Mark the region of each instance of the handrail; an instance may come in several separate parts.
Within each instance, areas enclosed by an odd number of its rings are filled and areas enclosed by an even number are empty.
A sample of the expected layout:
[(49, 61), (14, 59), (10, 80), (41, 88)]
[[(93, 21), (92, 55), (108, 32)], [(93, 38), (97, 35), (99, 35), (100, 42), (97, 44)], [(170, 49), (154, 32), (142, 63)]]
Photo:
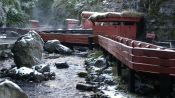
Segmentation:
[[(141, 42), (140, 41), (137, 47), (130, 45), (130, 44), (138, 42), (134, 40), (128, 39), (127, 40), (123, 38), (118, 37), (118, 39), (114, 40), (110, 38), (99, 35), (98, 36), (98, 42), (100, 46), (101, 46), (118, 59), (124, 64), (130, 68), (137, 71), (147, 72), (156, 73), (160, 73), (175, 74), (175, 51), (168, 49), (161, 49), (161, 47), (147, 43)], [(142, 47), (142, 44), (144, 44), (144, 47)], [(150, 47), (146, 48), (146, 46), (148, 46)], [(153, 48), (151, 47), (150, 46), (154, 46)]]

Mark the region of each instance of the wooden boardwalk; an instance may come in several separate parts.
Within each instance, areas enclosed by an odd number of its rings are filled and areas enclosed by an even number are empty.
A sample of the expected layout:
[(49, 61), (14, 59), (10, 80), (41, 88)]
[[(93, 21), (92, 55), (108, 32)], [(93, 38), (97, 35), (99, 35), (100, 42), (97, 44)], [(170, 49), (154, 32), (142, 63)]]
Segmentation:
[(64, 43), (75, 44), (81, 44), (86, 45), (92, 48), (92, 45), (95, 44), (99, 45), (101, 47), (111, 55), (113, 55), (118, 63), (117, 65), (118, 75), (122, 75), (122, 69), (121, 64), (125, 65), (129, 70), (129, 78), (128, 89), (131, 93), (135, 91), (135, 74), (139, 72), (149, 73), (159, 75), (160, 87), (160, 93), (161, 98), (164, 98), (170, 94), (172, 87), (172, 77), (174, 77), (175, 71), (175, 51), (168, 49), (155, 45), (139, 41), (133, 40), (128, 38), (117, 36), (110, 36), (87, 34), (73, 34), (69, 33), (65, 34), (51, 33), (43, 33), (39, 32), (40, 36), (42, 37), (44, 41), (50, 40), (57, 39)]

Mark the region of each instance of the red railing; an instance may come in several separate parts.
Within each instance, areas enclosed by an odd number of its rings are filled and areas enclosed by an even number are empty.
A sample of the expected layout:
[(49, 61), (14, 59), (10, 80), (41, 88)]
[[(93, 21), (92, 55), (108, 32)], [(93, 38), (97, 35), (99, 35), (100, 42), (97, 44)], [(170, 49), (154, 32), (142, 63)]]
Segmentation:
[(88, 45), (89, 44), (88, 39), (89, 35), (87, 34), (65, 34), (51, 33), (39, 33), (39, 34), (42, 38), (44, 41), (56, 39), (60, 41), (61, 42), (72, 43), (79, 44), (83, 44)]
[(175, 51), (167, 49), (163, 49), (163, 47), (158, 46), (151, 44), (133, 40), (121, 37), (118, 36), (118, 37), (109, 38), (98, 35), (98, 42), (100, 46), (101, 46), (111, 54), (119, 60), (124, 64), (130, 68), (137, 71), (147, 72), (154, 73), (160, 73), (171, 74), (175, 74)]

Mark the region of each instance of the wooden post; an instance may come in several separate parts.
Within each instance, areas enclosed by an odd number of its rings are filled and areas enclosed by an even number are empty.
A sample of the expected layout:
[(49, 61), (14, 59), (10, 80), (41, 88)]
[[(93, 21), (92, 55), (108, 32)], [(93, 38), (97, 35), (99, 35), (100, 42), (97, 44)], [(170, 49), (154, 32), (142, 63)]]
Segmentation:
[(107, 56), (109, 54), (108, 51), (106, 51), (103, 47), (102, 49), (104, 56)]
[(135, 71), (133, 69), (129, 69), (129, 75), (128, 88), (129, 92), (133, 92), (134, 94), (135, 90)]
[(121, 62), (122, 61), (117, 60), (117, 72), (118, 76), (121, 76), (122, 75)]
[(90, 50), (93, 50), (93, 37), (92, 36), (88, 36), (88, 46)]
[(167, 74), (160, 74), (160, 98), (169, 98), (169, 95), (172, 89), (171, 76)]

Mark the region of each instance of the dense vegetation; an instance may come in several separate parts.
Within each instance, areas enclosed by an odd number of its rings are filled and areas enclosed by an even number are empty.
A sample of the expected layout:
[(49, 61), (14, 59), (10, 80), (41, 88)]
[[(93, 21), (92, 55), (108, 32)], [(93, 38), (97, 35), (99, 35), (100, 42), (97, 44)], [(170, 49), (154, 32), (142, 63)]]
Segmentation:
[(153, 16), (157, 15), (156, 11), (159, 10), (159, 5), (165, 0), (141, 0), (139, 3), (137, 0), (133, 2), (133, 0), (0, 0), (0, 22), (1, 24), (5, 24), (7, 26), (24, 26), (23, 24), (27, 22), (28, 19), (36, 19), (40, 21), (41, 23), (46, 24), (58, 25), (63, 23), (66, 18), (75, 18), (80, 19), (80, 13), (83, 11), (101, 11), (99, 12), (106, 11), (120, 11), (124, 9), (133, 9), (146, 12), (153, 15)]
[(2, 27), (2, 25), (11, 26), (23, 26), (24, 24), (30, 16), (32, 11), (32, 7), (36, 6), (35, 5), (36, 0), (0, 0), (0, 23)]

